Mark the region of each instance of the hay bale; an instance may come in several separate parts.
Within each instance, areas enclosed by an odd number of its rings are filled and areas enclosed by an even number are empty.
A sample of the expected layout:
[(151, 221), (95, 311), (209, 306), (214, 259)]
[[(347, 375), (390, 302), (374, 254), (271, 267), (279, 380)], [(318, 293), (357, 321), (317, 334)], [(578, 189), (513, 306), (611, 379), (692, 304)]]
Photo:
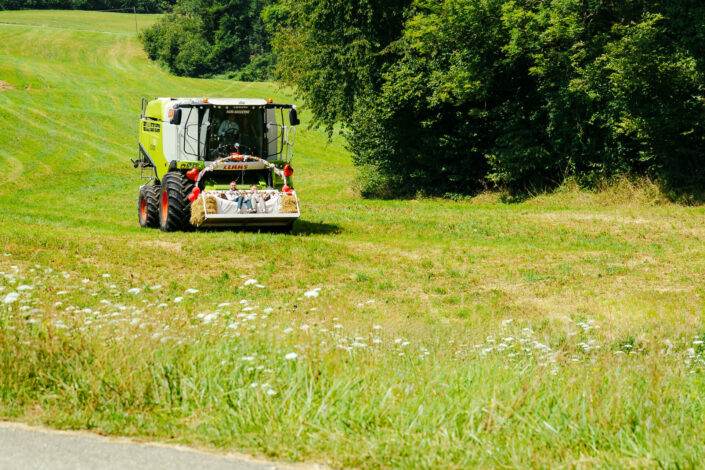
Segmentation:
[(296, 197), (292, 195), (287, 195), (285, 194), (282, 198), (281, 202), (281, 206), (280, 213), (294, 213), (298, 212), (297, 206)]
[[(197, 226), (201, 224), (205, 221), (205, 214), (203, 200), (204, 196), (202, 195), (191, 204), (191, 213), (190, 224)], [(209, 215), (216, 214), (217, 212), (217, 202), (214, 196), (207, 196), (205, 201), (206, 205), (206, 209)]]
[(210, 215), (217, 214), (218, 212), (218, 208), (216, 198), (213, 196), (208, 196), (206, 200), (206, 205), (207, 213)]

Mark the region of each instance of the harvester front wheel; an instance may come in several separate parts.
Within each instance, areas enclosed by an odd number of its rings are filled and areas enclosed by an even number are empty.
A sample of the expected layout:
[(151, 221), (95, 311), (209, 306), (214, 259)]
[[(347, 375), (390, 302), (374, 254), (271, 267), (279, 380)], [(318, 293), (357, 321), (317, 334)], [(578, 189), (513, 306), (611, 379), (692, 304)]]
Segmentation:
[(149, 185), (141, 187), (138, 199), (138, 213), (139, 223), (142, 228), (156, 228), (159, 224), (159, 204), (160, 186)]
[(167, 232), (183, 230), (189, 230), (193, 228), (189, 221), (190, 217), (190, 203), (188, 197), (193, 188), (193, 182), (180, 173), (176, 172), (171, 172), (166, 174), (162, 180), (159, 209), (159, 225), (161, 230)]

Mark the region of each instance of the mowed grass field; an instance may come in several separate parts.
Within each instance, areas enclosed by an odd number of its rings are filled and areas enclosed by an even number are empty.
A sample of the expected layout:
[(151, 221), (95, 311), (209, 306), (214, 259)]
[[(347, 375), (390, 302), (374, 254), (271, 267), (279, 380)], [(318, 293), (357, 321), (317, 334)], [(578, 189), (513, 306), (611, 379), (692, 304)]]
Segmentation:
[[(143, 14), (135, 15), (130, 12), (101, 12), (66, 10), (9, 10), (0, 12), (0, 23), (7, 25), (30, 26), (52, 29), (65, 29), (131, 35), (153, 24), (160, 16), (155, 14)], [(51, 35), (51, 31), (44, 33)]]
[(2, 418), (267, 456), (276, 460), (317, 462), (343, 468), (688, 468), (701, 466), (705, 436), (705, 347), (705, 209), (668, 204), (648, 183), (637, 188), (627, 183), (594, 194), (569, 188), (510, 205), (491, 192), (462, 202), (427, 199), (396, 201), (362, 200), (350, 189), (356, 174), (341, 141), (301, 125), (293, 164), (303, 213), (291, 235), (249, 232), (166, 233), (138, 228), (136, 204), (140, 177), (128, 160), (136, 155), (140, 98), (162, 96), (237, 96), (292, 101), (292, 94), (273, 85), (172, 77), (147, 60), (135, 35), (133, 16), (75, 12), (20, 12), (0, 12), (0, 23), (49, 24), (58, 29), (0, 25), (0, 359), (0, 414)]

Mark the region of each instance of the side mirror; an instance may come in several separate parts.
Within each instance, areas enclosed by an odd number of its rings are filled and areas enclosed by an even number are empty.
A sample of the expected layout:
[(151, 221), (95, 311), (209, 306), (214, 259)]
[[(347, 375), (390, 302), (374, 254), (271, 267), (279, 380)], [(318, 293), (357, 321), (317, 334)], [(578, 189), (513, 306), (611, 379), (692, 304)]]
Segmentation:
[(182, 111), (181, 109), (174, 109), (173, 116), (170, 121), (171, 124), (178, 125), (181, 123)]
[(289, 118), (290, 124), (291, 126), (295, 126), (300, 124), (300, 120), (298, 118), (296, 109), (292, 108), (289, 112)]

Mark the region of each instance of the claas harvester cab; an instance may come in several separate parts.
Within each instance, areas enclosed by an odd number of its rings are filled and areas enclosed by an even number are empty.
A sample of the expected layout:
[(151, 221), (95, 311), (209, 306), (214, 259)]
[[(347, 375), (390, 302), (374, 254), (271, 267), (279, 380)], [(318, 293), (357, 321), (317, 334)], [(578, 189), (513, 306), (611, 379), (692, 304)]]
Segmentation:
[(160, 98), (150, 101), (143, 99), (139, 133), (139, 158), (132, 161), (135, 168), (140, 168), (141, 176), (148, 181), (140, 187), (138, 202), (139, 223), (143, 227), (158, 227), (165, 231), (189, 230), (195, 227), (276, 227), (289, 231), (300, 214), (298, 199), (292, 180), (293, 169), (291, 164), (296, 126), (299, 122), (295, 105), (274, 103), (270, 100), (226, 98)]

